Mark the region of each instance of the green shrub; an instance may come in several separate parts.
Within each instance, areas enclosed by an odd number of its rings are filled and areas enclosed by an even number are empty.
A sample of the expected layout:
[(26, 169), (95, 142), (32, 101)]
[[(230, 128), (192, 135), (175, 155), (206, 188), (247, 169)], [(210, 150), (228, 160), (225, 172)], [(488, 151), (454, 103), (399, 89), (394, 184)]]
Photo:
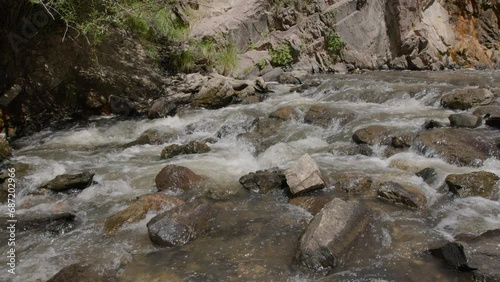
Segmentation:
[(290, 48), (288, 45), (284, 45), (279, 48), (274, 50), (270, 50), (271, 60), (271, 64), (275, 66), (286, 66), (290, 65), (293, 61), (292, 53)]
[(259, 70), (263, 70), (267, 64), (267, 60), (263, 59), (257, 64), (257, 65), (259, 69)]
[(346, 47), (346, 44), (337, 33), (333, 32), (331, 32), (325, 37), (327, 50), (331, 55), (336, 56), (340, 56), (340, 52)]
[(238, 63), (238, 55), (236, 50), (232, 44), (226, 44), (222, 49), (218, 50), (217, 54), (218, 54), (215, 67), (219, 72), (220, 73), (224, 75), (231, 75), (235, 68), (237, 67)]

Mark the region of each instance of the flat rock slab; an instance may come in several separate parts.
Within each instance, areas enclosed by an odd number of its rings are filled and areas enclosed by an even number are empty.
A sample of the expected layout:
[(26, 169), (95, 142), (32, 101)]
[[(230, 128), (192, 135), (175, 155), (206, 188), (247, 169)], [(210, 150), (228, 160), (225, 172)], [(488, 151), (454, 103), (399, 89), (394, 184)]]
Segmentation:
[(448, 186), (449, 190), (456, 195), (461, 197), (474, 196), (480, 196), (489, 199), (493, 199), (494, 196), (500, 191), (499, 184), (500, 177), (495, 174), (489, 172), (482, 171), (476, 172), (461, 174), (451, 174), (446, 177), (445, 181)]
[(45, 190), (49, 190), (53, 192), (65, 192), (73, 189), (78, 190), (82, 190), (92, 185), (93, 181), (94, 174), (89, 172), (83, 172), (85, 173), (73, 174), (65, 174), (56, 176), (56, 177), (43, 186), (38, 189)]
[(363, 144), (374, 145), (378, 144), (387, 145), (391, 144), (392, 138), (390, 131), (386, 127), (378, 125), (372, 125), (355, 131), (352, 137), (353, 141), (359, 144)]
[(479, 127), (482, 123), (482, 119), (480, 116), (471, 114), (469, 113), (460, 113), (458, 114), (453, 114), (449, 116), (450, 125), (453, 127), (457, 127), (474, 128)]
[(334, 199), (328, 204), (314, 217), (301, 238), (297, 257), (299, 264), (318, 272), (327, 272), (339, 264), (339, 262), (349, 249), (360, 234), (364, 231), (368, 224), (368, 220), (364, 208), (356, 202), (346, 202), (339, 199)]
[(378, 196), (391, 202), (398, 205), (403, 205), (412, 208), (421, 208), (427, 205), (427, 200), (425, 194), (417, 188), (405, 184), (401, 184), (396, 182), (389, 181), (381, 183), (377, 192)]
[(289, 187), (292, 194), (296, 194), (323, 188), (326, 186), (324, 181), (320, 170), (317, 164), (311, 156), (306, 154), (300, 158), (289, 168), (285, 172), (286, 181)]
[(46, 282), (69, 282), (67, 281), (76, 282), (119, 282), (119, 280), (112, 274), (105, 272), (104, 273), (98, 270), (102, 267), (78, 263), (67, 266), (60, 271)]
[(500, 229), (494, 229), (486, 232), (477, 237), (473, 238), (458, 239), (457, 241), (448, 243), (438, 248), (430, 250), (431, 254), (441, 259), (447, 265), (457, 270), (472, 273), (474, 277), (474, 281), (500, 281)]
[(194, 239), (198, 236), (202, 234), (210, 228), (210, 221), (213, 215), (214, 209), (208, 202), (202, 201), (189, 202), (156, 216), (149, 221), (147, 225), (149, 236), (151, 240), (155, 245), (163, 247), (181, 246)]

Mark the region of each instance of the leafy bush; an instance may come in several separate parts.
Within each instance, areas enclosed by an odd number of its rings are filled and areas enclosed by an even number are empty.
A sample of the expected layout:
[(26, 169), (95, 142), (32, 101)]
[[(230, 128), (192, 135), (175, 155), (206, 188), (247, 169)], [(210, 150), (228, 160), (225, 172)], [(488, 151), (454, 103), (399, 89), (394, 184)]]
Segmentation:
[(270, 50), (271, 60), (271, 64), (275, 66), (286, 66), (290, 65), (293, 61), (292, 53), (290, 48), (288, 45), (284, 45), (277, 49)]
[(219, 72), (220, 73), (224, 75), (231, 75), (235, 68), (237, 67), (238, 63), (238, 56), (237, 52), (235, 48), (232, 44), (227, 44), (220, 50), (218, 50), (217, 63), (215, 67)]
[(326, 46), (327, 50), (331, 55), (336, 56), (340, 56), (340, 52), (346, 47), (346, 44), (337, 33), (333, 32), (328, 34), (325, 38), (326, 42)]
[(259, 69), (259, 70), (263, 70), (267, 64), (267, 61), (264, 59), (262, 59), (257, 65)]

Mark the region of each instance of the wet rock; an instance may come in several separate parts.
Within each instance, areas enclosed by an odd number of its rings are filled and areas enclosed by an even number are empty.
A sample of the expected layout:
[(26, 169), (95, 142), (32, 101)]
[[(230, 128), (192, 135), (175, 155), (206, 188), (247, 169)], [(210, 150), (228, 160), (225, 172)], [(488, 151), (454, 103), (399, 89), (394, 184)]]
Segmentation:
[(287, 187), (286, 179), (284, 173), (278, 168), (273, 168), (266, 170), (253, 172), (243, 176), (239, 179), (240, 184), (245, 188), (249, 190), (254, 192), (258, 192), (262, 194), (266, 194), (273, 189), (281, 189)]
[(170, 145), (164, 148), (161, 153), (161, 159), (169, 159), (179, 155), (194, 154), (199, 154), (206, 153), (211, 151), (211, 149), (207, 144), (206, 142), (202, 141), (192, 141), (187, 144), (183, 145), (180, 145), (176, 144)]
[(108, 97), (111, 113), (112, 113), (124, 116), (129, 116), (135, 114), (137, 110), (137, 105), (133, 102), (127, 98), (113, 95), (110, 95), (109, 98)]
[(257, 153), (263, 152), (264, 151), (271, 146), (281, 141), (276, 135), (283, 123), (283, 121), (281, 120), (269, 118), (256, 118), (252, 123), (252, 131), (248, 132), (238, 135), (238, 138), (245, 140), (254, 144), (256, 149)]
[(151, 240), (155, 245), (163, 247), (181, 246), (201, 235), (210, 228), (210, 221), (214, 213), (214, 209), (208, 202), (202, 201), (189, 202), (154, 217), (147, 225), (149, 236)]
[(325, 205), (332, 201), (332, 196), (316, 195), (311, 196), (307, 195), (308, 196), (304, 195), (305, 196), (294, 197), (289, 200), (289, 204), (294, 205), (300, 207), (304, 209), (313, 215), (317, 214), (322, 210)]
[(496, 156), (498, 152), (494, 141), (489, 139), (474, 131), (466, 129), (456, 128), (439, 128), (423, 132), (418, 135), (414, 142), (416, 148), (424, 154), (442, 157), (446, 162), (461, 166), (477, 166), (481, 165), (483, 161), (492, 156)]
[(411, 133), (397, 133), (392, 135), (391, 145), (395, 148), (406, 148), (410, 147), (415, 137), (415, 134)]
[(117, 282), (119, 281), (114, 274), (109, 273), (100, 271), (101, 267), (82, 263), (78, 263), (67, 266), (60, 271), (46, 282), (69, 282), (67, 281), (76, 282)]
[(373, 182), (372, 178), (368, 176), (364, 175), (360, 173), (350, 172), (339, 174), (333, 176), (336, 182), (335, 186), (341, 189), (350, 194), (364, 194), (370, 191), (371, 186)]
[(388, 158), (392, 157), (392, 156), (403, 152), (407, 152), (408, 150), (408, 148), (406, 147), (400, 148), (396, 148), (392, 146), (388, 146), (384, 151), (384, 157)]
[(340, 110), (329, 108), (325, 106), (321, 105), (312, 105), (309, 109), (304, 118), (305, 123), (323, 127), (328, 127), (331, 123), (333, 119), (340, 121), (340, 125), (344, 125), (354, 119), (356, 115), (352, 112), (344, 110)]
[(473, 112), (474, 115), (480, 116), (482, 117), (486, 115), (496, 116), (500, 116), (500, 106), (496, 105), (490, 105), (486, 106), (480, 106), (476, 108)]
[(123, 146), (125, 147), (129, 147), (139, 145), (143, 145), (148, 144), (153, 145), (157, 145), (165, 143), (171, 140), (175, 137), (177, 136), (177, 134), (173, 132), (163, 132), (157, 129), (149, 129), (145, 131), (137, 138), (137, 139)]
[(445, 181), (448, 186), (449, 190), (456, 195), (461, 197), (474, 196), (480, 196), (488, 199), (492, 199), (499, 191), (499, 185), (498, 181), (500, 178), (495, 174), (488, 172), (480, 171), (476, 172), (461, 174), (451, 174), (446, 177)]
[(185, 202), (177, 198), (168, 196), (160, 193), (142, 196), (136, 201), (123, 210), (113, 215), (107, 219), (104, 225), (104, 232), (108, 235), (113, 235), (126, 223), (132, 223), (137, 222), (145, 218), (148, 212), (152, 211), (157, 212), (169, 210), (178, 206)]
[(284, 73), (283, 69), (278, 67), (279, 68), (275, 68), (268, 72), (263, 75), (262, 76), (262, 77), (266, 82), (275, 81), (277, 82), (279, 77)]
[(389, 181), (381, 183), (377, 192), (380, 197), (385, 199), (395, 204), (407, 206), (411, 208), (422, 208), (427, 204), (427, 200), (425, 194), (417, 188), (409, 185)]
[(12, 156), (8, 141), (4, 138), (0, 138), (0, 161), (7, 159)]
[(186, 167), (174, 165), (166, 165), (158, 174), (155, 179), (156, 186), (159, 191), (168, 190), (173, 190), (180, 189), (185, 191), (197, 186), (199, 186), (203, 183), (204, 179), (203, 177), (198, 175)]
[(490, 90), (482, 88), (478, 88), (476, 89), (469, 89), (461, 90), (451, 94), (446, 95), (441, 99), (441, 103), (443, 107), (451, 109), (464, 110), (470, 109), (474, 106), (479, 106), (488, 105), (492, 103), (495, 99), (494, 95)]
[(258, 103), (263, 101), (265, 97), (264, 95), (253, 95), (255, 96), (250, 96), (245, 98), (245, 99), (240, 103), (245, 105), (249, 104), (253, 104)]
[(235, 93), (230, 83), (224, 78), (217, 77), (211, 79), (205, 83), (198, 93), (195, 95), (194, 99), (191, 104), (194, 108), (201, 108), (216, 109), (224, 107), (230, 104), (232, 101)]
[(300, 264), (315, 271), (322, 272), (326, 272), (337, 266), (345, 254), (360, 234), (364, 231), (368, 224), (368, 219), (365, 213), (365, 209), (359, 204), (355, 202), (346, 202), (339, 199), (334, 199), (329, 203), (314, 217), (301, 238), (298, 252), (296, 256)]
[(373, 154), (373, 150), (369, 145), (365, 144), (355, 144), (357, 145), (340, 147), (337, 151), (342, 155), (359, 155), (372, 156)]
[(269, 118), (273, 118), (285, 121), (295, 119), (299, 118), (297, 113), (293, 108), (286, 106), (278, 109), (269, 114)]
[(495, 229), (486, 232), (477, 237), (473, 238), (458, 239), (457, 241), (448, 243), (438, 248), (429, 250), (431, 254), (441, 259), (447, 265), (457, 270), (465, 272), (471, 272), (475, 278), (474, 281), (500, 281), (500, 252), (500, 229)]
[(372, 125), (355, 131), (352, 138), (357, 144), (361, 144), (376, 145), (376, 144), (389, 145), (392, 141), (389, 130), (383, 126), (377, 125)]
[[(32, 232), (36, 231), (41, 232), (48, 232), (56, 234), (64, 233), (71, 230), (75, 228), (76, 224), (77, 224), (75, 215), (70, 213), (61, 213), (57, 214), (45, 215), (39, 216), (41, 215), (19, 216), (15, 218), (17, 219), (16, 226), (16, 230), (19, 232), (23, 232), (28, 231)], [(6, 221), (12, 218), (0, 218), (1, 222), (0, 225), (0, 229), (5, 230), (10, 224)]]
[(314, 160), (307, 153), (300, 158), (289, 168), (285, 171), (286, 181), (289, 187), (292, 194), (296, 194), (318, 189), (321, 189), (325, 187), (325, 183), (322, 176), (321, 172), (318, 166)]
[(53, 192), (66, 192), (70, 190), (82, 190), (92, 185), (93, 181), (94, 173), (84, 172), (85, 173), (73, 174), (65, 174), (56, 176), (55, 178), (51, 180), (46, 184), (40, 187), (39, 189), (44, 190), (49, 190)]
[(453, 114), (449, 116), (450, 125), (453, 127), (457, 127), (474, 128), (479, 127), (482, 123), (482, 118), (479, 116), (467, 113), (461, 113), (457, 114)]
[(148, 118), (151, 119), (161, 118), (175, 115), (178, 105), (172, 101), (167, 98), (160, 98), (156, 100), (155, 100), (150, 108), (148, 112)]
[(291, 73), (286, 72), (281, 74), (278, 77), (278, 82), (282, 84), (300, 84), (302, 83), (300, 79), (296, 77)]
[(429, 186), (430, 185), (436, 181), (438, 176), (437, 171), (433, 168), (430, 167), (428, 168), (423, 169), (415, 174), (420, 177), (424, 180), (425, 184), (426, 182)]
[(422, 126), (422, 128), (426, 129), (441, 128), (446, 126), (442, 123), (438, 121), (434, 120), (430, 119), (432, 120), (426, 120)]

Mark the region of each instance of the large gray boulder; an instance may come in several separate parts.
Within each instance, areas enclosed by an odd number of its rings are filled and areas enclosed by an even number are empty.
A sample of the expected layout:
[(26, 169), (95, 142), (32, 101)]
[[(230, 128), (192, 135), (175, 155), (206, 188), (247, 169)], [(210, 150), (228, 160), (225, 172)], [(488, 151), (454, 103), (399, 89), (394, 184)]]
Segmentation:
[(313, 190), (325, 188), (325, 183), (323, 179), (322, 174), (317, 164), (311, 156), (307, 154), (305, 154), (295, 162), (292, 166), (288, 168), (285, 172), (286, 181), (289, 187), (292, 194), (297, 194), (302, 193)]
[(482, 119), (480, 116), (468, 113), (460, 113), (456, 114), (453, 114), (449, 116), (450, 125), (453, 127), (457, 127), (474, 128), (479, 127), (482, 123)]
[(150, 239), (155, 245), (163, 247), (181, 246), (194, 239), (210, 229), (210, 221), (212, 218), (214, 212), (214, 208), (207, 201), (196, 201), (181, 205), (175, 208), (158, 215), (153, 218), (148, 222), (147, 226)]
[(470, 109), (475, 106), (482, 106), (491, 104), (494, 101), (495, 97), (493, 93), (490, 90), (482, 88), (478, 88), (476, 89), (467, 89), (458, 91), (451, 94), (446, 95), (441, 99), (441, 103), (443, 107), (451, 109), (464, 110)]
[(430, 156), (437, 156), (442, 158), (449, 163), (461, 166), (477, 166), (481, 165), (483, 161), (492, 156), (496, 157), (499, 154), (494, 141), (480, 132), (459, 128), (436, 128), (420, 133), (414, 141), (414, 146), (421, 152)]
[(194, 108), (201, 108), (216, 109), (224, 107), (228, 105), (232, 102), (235, 93), (231, 84), (224, 78), (217, 77), (211, 79), (207, 82), (205, 84), (195, 96), (191, 104)]
[(486, 232), (475, 238), (460, 238), (456, 241), (447, 243), (438, 248), (430, 250), (431, 254), (439, 258), (448, 266), (460, 271), (472, 273), (474, 277), (474, 281), (500, 281), (500, 229), (495, 229)]
[(338, 199), (334, 199), (323, 208), (313, 219), (307, 228), (300, 240), (298, 252), (296, 256), (300, 264), (308, 268), (318, 272), (327, 272), (338, 265), (339, 262), (355, 241), (368, 225), (368, 219), (364, 208), (356, 202), (348, 202)]
[(451, 174), (446, 177), (445, 181), (448, 186), (449, 190), (456, 195), (461, 197), (474, 196), (480, 196), (489, 199), (491, 199), (500, 191), (499, 184), (500, 177), (493, 173), (482, 171), (477, 172), (468, 173), (460, 174)]

